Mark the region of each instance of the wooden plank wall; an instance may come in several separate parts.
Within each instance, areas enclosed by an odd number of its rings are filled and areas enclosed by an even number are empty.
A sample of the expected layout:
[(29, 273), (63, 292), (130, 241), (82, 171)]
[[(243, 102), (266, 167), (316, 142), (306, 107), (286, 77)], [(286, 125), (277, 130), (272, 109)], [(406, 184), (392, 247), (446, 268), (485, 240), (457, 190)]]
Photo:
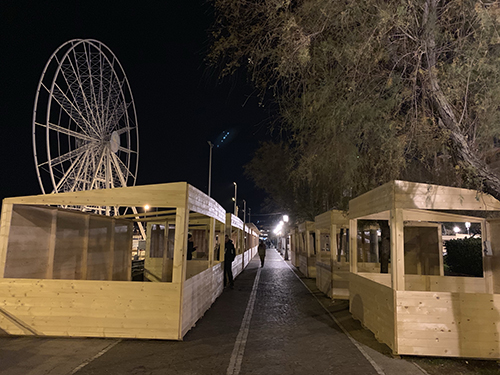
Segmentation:
[(487, 288), (486, 281), (484, 278), (474, 277), (463, 277), (441, 276), (415, 275), (405, 275), (405, 290), (412, 291), (425, 291), (448, 292), (477, 293), (487, 293)]
[(325, 262), (316, 262), (316, 285), (320, 291), (327, 295), (327, 296), (331, 298), (332, 284), (332, 273), (330, 264)]
[(349, 280), (350, 276), (349, 263), (341, 262), (333, 262), (332, 289), (332, 294), (331, 298), (336, 299), (349, 299)]
[(307, 258), (307, 277), (312, 278), (316, 278), (316, 256), (314, 255)]
[(307, 277), (309, 277), (308, 274), (308, 260), (307, 255), (301, 254), (299, 254), (299, 271)]
[(9, 334), (16, 335), (64, 336), (79, 337), (117, 337), (159, 339), (178, 339), (179, 301), (179, 285), (168, 283), (109, 282), (76, 280), (2, 279), (1, 279), (0, 281), (0, 328)]
[(500, 359), (500, 345), (499, 341), (500, 329), (500, 296), (493, 294), (466, 293), (397, 291), (398, 354), (414, 355), (458, 357)]
[(235, 258), (233, 262), (232, 261), (232, 266), (233, 278), (236, 278), (243, 270), (243, 254), (237, 254)]
[(210, 307), (223, 291), (223, 273), (222, 262), (213, 267), (202, 272), (186, 280), (184, 284), (183, 302), (182, 331), (182, 337), (188, 332)]
[(386, 344), (394, 351), (395, 345), (394, 293), (390, 287), (369, 279), (359, 274), (350, 274), (350, 295), (349, 299), (350, 303), (350, 311), (354, 318), (358, 320), (373, 333), (378, 340)]
[(186, 279), (192, 278), (194, 276), (208, 269), (209, 265), (208, 264), (208, 260), (198, 259), (191, 259), (193, 260), (188, 260), (186, 264)]

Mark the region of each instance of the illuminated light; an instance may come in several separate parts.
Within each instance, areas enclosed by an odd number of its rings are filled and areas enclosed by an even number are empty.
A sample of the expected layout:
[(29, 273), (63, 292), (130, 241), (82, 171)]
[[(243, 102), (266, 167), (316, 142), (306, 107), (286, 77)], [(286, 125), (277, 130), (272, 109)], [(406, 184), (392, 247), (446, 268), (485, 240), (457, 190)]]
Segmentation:
[(149, 210), (150, 206), (146, 204), (144, 207), (144, 208), (146, 211)]
[(471, 223), (469, 222), (465, 222), (465, 226), (468, 230), (471, 226)]
[(289, 220), (289, 216), (287, 215), (283, 215), (283, 220), (286, 224)]
[(457, 226), (453, 228), (453, 230), (455, 233), (459, 233), (461, 231), (459, 227), (458, 228)]
[(235, 199), (236, 198), (232, 197), (232, 201), (235, 201)]

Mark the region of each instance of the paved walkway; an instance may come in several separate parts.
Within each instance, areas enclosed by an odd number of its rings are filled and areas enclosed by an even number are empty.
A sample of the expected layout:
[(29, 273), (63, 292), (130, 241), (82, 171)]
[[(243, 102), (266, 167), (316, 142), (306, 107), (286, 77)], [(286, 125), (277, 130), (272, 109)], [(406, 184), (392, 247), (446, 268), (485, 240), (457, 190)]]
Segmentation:
[(333, 303), (315, 290), (313, 280), (302, 279), (273, 248), (267, 252), (265, 265), (262, 269), (257, 256), (236, 280), (234, 289), (227, 288), (205, 315), (185, 337), (183, 342), (148, 340), (64, 339), (17, 338), (7, 337), (0, 338), (0, 375), (35, 375), (49, 374), (53, 375), (128, 374), (138, 375), (179, 374), (199, 375), (222, 374), (234, 375), (241, 374), (304, 374), (423, 375), (421, 371), (411, 363), (400, 359), (394, 359), (387, 355), (387, 347), (376, 342), (371, 334), (351, 319), (343, 303)]

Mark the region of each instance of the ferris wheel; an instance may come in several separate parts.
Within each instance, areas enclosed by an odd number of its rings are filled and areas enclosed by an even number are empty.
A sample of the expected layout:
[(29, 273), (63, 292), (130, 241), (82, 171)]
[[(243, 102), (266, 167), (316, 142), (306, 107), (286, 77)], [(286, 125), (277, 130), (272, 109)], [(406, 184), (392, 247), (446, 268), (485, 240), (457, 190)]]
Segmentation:
[[(135, 184), (137, 176), (139, 150), (138, 145), (138, 125), (134, 102), (128, 79), (118, 59), (108, 47), (99, 41), (90, 39), (74, 39), (63, 44), (52, 54), (42, 73), (35, 98), (32, 129), (34, 156), (39, 183), (44, 194), (130, 186)], [(106, 210), (109, 215), (110, 208), (80, 207), (85, 210), (99, 211)]]

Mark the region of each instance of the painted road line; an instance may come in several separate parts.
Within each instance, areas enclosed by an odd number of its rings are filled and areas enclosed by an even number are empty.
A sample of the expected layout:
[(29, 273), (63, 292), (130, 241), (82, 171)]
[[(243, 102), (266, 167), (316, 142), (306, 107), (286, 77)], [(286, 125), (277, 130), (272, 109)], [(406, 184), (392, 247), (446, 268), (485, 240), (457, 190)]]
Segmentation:
[(227, 371), (227, 375), (237, 375), (240, 373), (241, 365), (244, 353), (248, 335), (249, 331), (250, 323), (253, 312), (256, 299), (256, 295), (261, 272), (261, 268), (258, 268), (251, 293), (244, 316), (242, 322), (238, 335), (236, 339), (235, 343)]
[(68, 375), (73, 375), (75, 374), (84, 367), (90, 363), (104, 354), (120, 342), (122, 341), (121, 339), (113, 342), (91, 358), (85, 361), (77, 367), (71, 371)]

